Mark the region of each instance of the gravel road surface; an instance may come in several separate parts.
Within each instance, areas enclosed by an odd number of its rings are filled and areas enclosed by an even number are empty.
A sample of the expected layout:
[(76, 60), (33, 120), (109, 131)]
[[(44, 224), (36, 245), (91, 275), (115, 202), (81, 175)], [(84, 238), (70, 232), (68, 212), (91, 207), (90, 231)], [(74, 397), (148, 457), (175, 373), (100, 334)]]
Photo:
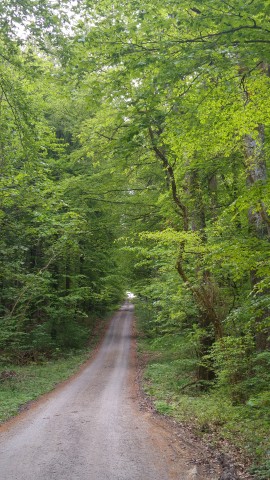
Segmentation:
[(158, 423), (158, 418), (154, 419), (151, 412), (140, 411), (135, 386), (136, 373), (131, 361), (133, 306), (126, 303), (118, 313), (114, 315), (106, 335), (96, 355), (78, 375), (50, 394), (45, 396), (28, 410), (0, 428), (0, 480), (167, 480), (208, 480), (217, 478), (213, 469), (201, 472), (196, 465), (196, 458), (205, 454), (176, 431), (173, 437), (173, 427)]

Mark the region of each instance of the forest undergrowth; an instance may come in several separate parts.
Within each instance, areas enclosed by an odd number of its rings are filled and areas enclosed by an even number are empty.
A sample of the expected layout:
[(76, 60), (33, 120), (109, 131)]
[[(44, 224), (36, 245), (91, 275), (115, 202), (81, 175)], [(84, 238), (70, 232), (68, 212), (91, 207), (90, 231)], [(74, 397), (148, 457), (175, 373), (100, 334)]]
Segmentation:
[(32, 361), (25, 364), (11, 363), (0, 358), (0, 424), (21, 412), (29, 408), (32, 403), (44, 394), (51, 391), (64, 381), (70, 378), (73, 374), (77, 373), (79, 369), (93, 354), (107, 327), (110, 317), (105, 315), (103, 319), (96, 319), (91, 321), (92, 328), (91, 333), (85, 345), (75, 349), (69, 349), (65, 351), (56, 348), (51, 354), (49, 359), (45, 356), (40, 356), (36, 362)]
[[(155, 355), (147, 370), (147, 388), (154, 397), (160, 411), (172, 412), (180, 418), (192, 418), (200, 435), (232, 441), (249, 459), (258, 478), (269, 477), (270, 337), (270, 180), (270, 54), (269, 27), (270, 5), (268, 1), (218, 0), (145, 0), (138, 2), (80, 0), (57, 2), (43, 0), (39, 2), (1, 0), (0, 6), (0, 355), (4, 371), (17, 372), (2, 380), (0, 389), (11, 390), (25, 384), (19, 373), (38, 364), (80, 349), (88, 341), (88, 315), (101, 317), (123, 299), (128, 289), (136, 294), (138, 317), (142, 319), (145, 348)], [(22, 393), (18, 403), (28, 401), (27, 394)]]
[(269, 414), (269, 396), (268, 392), (259, 400), (251, 397), (245, 403), (233, 402), (230, 396), (217, 381), (202, 384), (198, 379), (197, 375), (198, 361), (195, 354), (196, 346), (194, 340), (178, 332), (157, 336), (150, 333), (149, 328), (149, 323), (142, 315), (142, 311), (138, 306), (138, 353), (145, 367), (143, 377), (143, 388), (145, 393), (151, 400), (157, 412), (172, 417), (182, 424), (191, 428), (194, 434), (210, 445), (218, 452), (222, 452), (259, 480), (268, 480), (270, 475), (269, 442), (270, 419)]

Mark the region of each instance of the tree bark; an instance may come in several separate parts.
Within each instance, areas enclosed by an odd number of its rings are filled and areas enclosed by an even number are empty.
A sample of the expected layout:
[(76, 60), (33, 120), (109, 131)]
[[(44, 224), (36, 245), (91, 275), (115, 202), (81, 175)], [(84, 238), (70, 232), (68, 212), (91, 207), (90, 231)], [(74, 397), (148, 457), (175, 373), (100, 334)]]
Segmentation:
[[(263, 125), (259, 125), (257, 130), (258, 134), (257, 140), (250, 135), (245, 136), (244, 141), (246, 157), (247, 187), (251, 187), (257, 184), (265, 184), (267, 181), (267, 170), (264, 151), (264, 146), (265, 134)], [(248, 212), (248, 217), (250, 232), (260, 240), (269, 240), (270, 236), (270, 219), (262, 199), (258, 199), (257, 205), (251, 206)], [(269, 308), (264, 308), (257, 319), (256, 324), (255, 342), (257, 351), (262, 351), (269, 347), (269, 337), (270, 331), (265, 329), (261, 329), (261, 323), (269, 316), (270, 312)], [(256, 293), (256, 287), (262, 279), (259, 276), (256, 269), (252, 269), (250, 273), (250, 278), (252, 290)], [(262, 296), (269, 292), (269, 288), (260, 293), (255, 294)]]

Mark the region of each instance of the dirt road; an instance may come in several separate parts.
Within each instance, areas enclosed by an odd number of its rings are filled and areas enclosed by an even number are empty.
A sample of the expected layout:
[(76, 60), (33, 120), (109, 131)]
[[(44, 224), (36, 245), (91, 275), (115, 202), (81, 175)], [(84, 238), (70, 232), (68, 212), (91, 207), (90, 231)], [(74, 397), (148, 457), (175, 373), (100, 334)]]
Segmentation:
[[(168, 434), (162, 428), (151, 423), (151, 416), (138, 410), (134, 396), (134, 389), (128, 380), (130, 376), (130, 354), (132, 313), (132, 307), (127, 304), (114, 317), (103, 342), (95, 358), (79, 375), (66, 385), (54, 392), (27, 412), (0, 430), (0, 480), (165, 480), (176, 478), (180, 480), (189, 480), (205, 477), (197, 476), (196, 468), (187, 464), (186, 460), (180, 464), (172, 458), (170, 447), (166, 445)], [(204, 478), (217, 478), (210, 475)]]

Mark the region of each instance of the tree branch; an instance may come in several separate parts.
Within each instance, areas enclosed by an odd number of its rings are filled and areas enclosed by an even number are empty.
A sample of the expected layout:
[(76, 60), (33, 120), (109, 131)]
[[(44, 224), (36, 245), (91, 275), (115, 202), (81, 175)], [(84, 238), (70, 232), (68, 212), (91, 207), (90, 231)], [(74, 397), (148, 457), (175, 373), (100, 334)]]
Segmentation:
[(166, 156), (161, 150), (161, 149), (157, 147), (154, 136), (154, 132), (150, 126), (148, 130), (151, 141), (152, 147), (158, 159), (162, 161), (163, 166), (167, 173), (169, 177), (171, 186), (173, 200), (177, 207), (183, 219), (184, 225), (184, 230), (187, 231), (188, 229), (188, 213), (187, 208), (184, 204), (180, 199), (177, 190), (176, 182), (173, 169), (168, 160)]

